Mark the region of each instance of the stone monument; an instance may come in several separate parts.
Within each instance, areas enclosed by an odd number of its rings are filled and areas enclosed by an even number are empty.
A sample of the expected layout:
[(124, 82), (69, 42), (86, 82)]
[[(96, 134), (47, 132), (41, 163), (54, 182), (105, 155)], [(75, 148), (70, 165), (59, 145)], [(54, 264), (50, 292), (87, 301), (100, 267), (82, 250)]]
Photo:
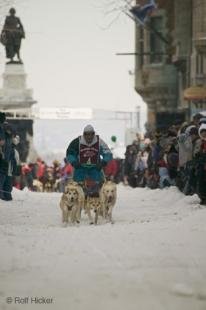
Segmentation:
[[(0, 91), (0, 110), (6, 113), (7, 120), (14, 125), (16, 132), (20, 137), (20, 142), (18, 146), (21, 162), (32, 161), (36, 154), (33, 147), (33, 128), (32, 105), (37, 102), (33, 98), (32, 89), (28, 89), (26, 85), (26, 76), (23, 63), (20, 57), (21, 40), (25, 38), (25, 33), (23, 25), (19, 17), (16, 17), (16, 11), (14, 8), (10, 8), (8, 17), (6, 16), (3, 28), (0, 35), (0, 41), (5, 48), (7, 58), (11, 60), (5, 64), (5, 71), (3, 74), (3, 87)], [(13, 59), (17, 56), (17, 60)]]
[[(19, 17), (16, 16), (16, 12), (15, 8), (10, 8), (8, 17), (6, 16), (2, 31), (1, 30), (0, 38), (0, 42), (5, 46), (6, 58), (8, 58), (11, 60), (7, 63), (22, 63), (20, 56), (21, 41), (25, 38), (25, 33), (23, 25)], [(18, 60), (16, 62), (14, 59), (15, 55), (16, 56)]]
[(33, 133), (33, 126), (32, 105), (37, 102), (33, 99), (33, 90), (27, 88), (26, 81), (27, 76), (25, 72), (23, 64), (10, 64), (5, 64), (5, 70), (3, 74), (3, 86), (0, 90), (0, 111), (6, 112), (7, 119), (15, 128), (17, 133), (20, 137), (21, 141), (18, 147), (19, 152), (21, 161), (25, 162), (28, 158), (28, 154), (31, 154), (31, 149), (33, 149), (33, 143), (32, 139)]

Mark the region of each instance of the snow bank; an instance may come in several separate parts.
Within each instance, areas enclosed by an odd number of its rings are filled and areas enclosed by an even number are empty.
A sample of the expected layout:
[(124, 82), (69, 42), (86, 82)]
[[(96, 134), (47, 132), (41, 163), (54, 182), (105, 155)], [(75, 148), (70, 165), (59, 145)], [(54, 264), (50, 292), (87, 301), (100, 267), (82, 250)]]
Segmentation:
[[(140, 309), (175, 310), (192, 309), (201, 310), (206, 309), (206, 255), (205, 236), (206, 208), (200, 207), (198, 196), (187, 197), (180, 193), (175, 187), (163, 190), (135, 189), (118, 185), (118, 200), (114, 213), (115, 225), (106, 224), (101, 221), (98, 226), (90, 226), (87, 217), (83, 214), (82, 221), (79, 226), (69, 226), (64, 229), (61, 225), (61, 214), (59, 206), (60, 194), (56, 193), (49, 194), (15, 190), (13, 194), (14, 198), (12, 202), (0, 202), (0, 309), (52, 309), (91, 310), (95, 309), (120, 310)], [(12, 303), (7, 303), (7, 297), (12, 297)], [(22, 305), (19, 301), (28, 301), (27, 304)], [(40, 304), (47, 299), (52, 302)]]

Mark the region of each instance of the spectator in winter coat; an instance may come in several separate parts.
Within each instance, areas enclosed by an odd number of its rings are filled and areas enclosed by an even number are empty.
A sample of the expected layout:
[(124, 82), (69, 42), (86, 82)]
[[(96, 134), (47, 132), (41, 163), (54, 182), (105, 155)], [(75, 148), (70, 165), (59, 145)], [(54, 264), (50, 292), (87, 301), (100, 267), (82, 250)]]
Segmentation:
[(3, 131), (4, 130), (0, 131), (0, 199), (3, 199), (4, 196), (3, 191), (3, 187), (5, 178), (5, 174), (7, 171), (7, 163), (4, 158), (3, 145), (4, 147), (5, 141), (5, 136)]
[(192, 125), (191, 124), (185, 131), (185, 133), (181, 133), (178, 138), (179, 154), (179, 167), (185, 167), (187, 163), (188, 162), (192, 160), (193, 158), (194, 145), (197, 139), (198, 135), (198, 131), (196, 126)]
[(13, 170), (13, 186), (14, 186), (19, 189), (20, 189), (20, 177), (21, 171), (20, 158), (18, 150), (16, 148), (17, 146), (20, 142), (20, 137), (17, 135), (12, 138), (12, 142), (14, 150), (14, 158), (15, 158)]
[(59, 179), (61, 176), (61, 166), (59, 161), (58, 160), (54, 160), (53, 163), (53, 176), (54, 180)]
[[(56, 159), (53, 163), (54, 166), (53, 169), (53, 177), (54, 183), (52, 187), (52, 191), (53, 190), (57, 192), (64, 192), (65, 188), (66, 185), (69, 179), (70, 171), (70, 166), (72, 171), (72, 166), (69, 164), (67, 165), (66, 161), (65, 164), (63, 167), (59, 164), (59, 166), (58, 168), (56, 163), (55, 165), (54, 162), (58, 163), (57, 162)], [(57, 169), (56, 171), (55, 166), (57, 167)], [(69, 169), (66, 168), (68, 167)], [(67, 172), (68, 169), (68, 174)], [(65, 159), (64, 160), (65, 162)]]
[(71, 164), (66, 162), (68, 161), (64, 157), (64, 165), (61, 169), (61, 177), (58, 183), (58, 186), (57, 190), (61, 191), (59, 192), (64, 192), (65, 187), (69, 180), (72, 179), (73, 175), (73, 168)]
[(198, 113), (193, 116), (192, 124), (197, 127), (199, 123), (200, 119), (204, 116), (200, 113)]
[(3, 124), (5, 123), (6, 119), (5, 113), (1, 112), (0, 113), (0, 134), (1, 138), (4, 137), (5, 133), (4, 135), (4, 131)]
[(199, 135), (201, 140), (201, 144), (200, 148), (199, 153), (196, 154), (197, 170), (197, 193), (200, 198), (201, 199), (200, 204), (206, 205), (206, 124), (202, 124), (199, 129)]
[(206, 117), (202, 117), (199, 121), (198, 125), (199, 129), (202, 124), (206, 124)]
[(168, 166), (164, 158), (161, 158), (157, 163), (159, 174), (159, 186), (162, 190), (162, 188), (171, 186), (172, 184), (170, 177), (169, 178)]
[(25, 164), (22, 165), (21, 178), (21, 188), (22, 190), (25, 186), (26, 187), (31, 190), (33, 190), (33, 182), (32, 169), (31, 165), (25, 163)]
[(161, 143), (162, 139), (158, 138), (152, 146), (152, 159), (153, 163), (158, 161), (160, 159), (161, 155), (162, 147)]
[(117, 175), (118, 171), (118, 164), (116, 160), (114, 159), (112, 159), (112, 160), (108, 162), (108, 164), (104, 167), (104, 171), (106, 178), (111, 180), (115, 180), (115, 176)]
[(4, 181), (5, 177), (4, 176), (7, 170), (7, 163), (4, 158), (3, 145), (4, 147), (5, 141), (5, 133), (3, 127), (3, 125), (6, 119), (5, 114), (6, 113), (0, 112), (0, 199), (3, 199), (3, 189)]
[(74, 167), (74, 172), (73, 179), (78, 182), (82, 182), (87, 179), (89, 179), (98, 182), (102, 182), (104, 178), (102, 171), (102, 168), (106, 166), (109, 161), (112, 160), (112, 154), (106, 143), (97, 135), (95, 133), (93, 126), (88, 125), (83, 129), (83, 134), (72, 141), (69, 145), (66, 152), (67, 161)]
[(186, 195), (190, 195), (194, 194), (196, 186), (195, 169), (194, 163), (193, 158), (194, 160), (195, 153), (197, 153), (198, 138), (198, 130), (196, 126), (192, 125), (186, 129), (184, 134), (180, 134), (178, 142), (179, 144), (179, 163), (180, 171), (182, 175), (181, 177), (184, 181), (183, 191)]
[(1, 172), (1, 177), (0, 175), (1, 181), (1, 193), (0, 195), (1, 199), (6, 200), (12, 200), (12, 195), (11, 195), (13, 180), (13, 172), (16, 166), (16, 162), (15, 155), (14, 146), (12, 141), (14, 134), (13, 129), (11, 125), (7, 123), (4, 123), (3, 130), (4, 128), (5, 136), (5, 142), (3, 146), (3, 169)]
[(36, 175), (37, 179), (41, 181), (41, 183), (44, 179), (44, 175), (46, 170), (46, 166), (44, 162), (43, 162), (41, 158), (37, 158), (37, 163), (36, 161), (37, 165), (36, 170)]
[(179, 157), (178, 152), (175, 146), (175, 143), (173, 142), (171, 142), (168, 146), (166, 153), (166, 159), (168, 167), (168, 172), (171, 179), (174, 180), (177, 176), (177, 170), (179, 161)]
[(125, 154), (124, 171), (124, 184), (127, 185), (129, 181), (129, 179), (134, 172), (135, 170), (135, 163), (137, 155), (137, 149), (135, 145), (133, 144), (127, 146)]
[(68, 164), (65, 157), (64, 162), (65, 163), (61, 171), (61, 175), (63, 179), (64, 177), (64, 180), (67, 180), (72, 177), (73, 173), (73, 168), (71, 164), (69, 162)]

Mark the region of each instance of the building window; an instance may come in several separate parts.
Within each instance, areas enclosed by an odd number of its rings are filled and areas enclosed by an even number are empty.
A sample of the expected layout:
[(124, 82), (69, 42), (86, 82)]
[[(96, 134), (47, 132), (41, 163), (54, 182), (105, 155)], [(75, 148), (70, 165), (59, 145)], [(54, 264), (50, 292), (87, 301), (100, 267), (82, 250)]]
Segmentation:
[(204, 72), (204, 55), (202, 54), (198, 54), (196, 58), (196, 73), (199, 74), (203, 74)]
[(158, 34), (152, 31), (152, 29), (153, 29), (163, 36), (163, 17), (161, 16), (154, 16), (156, 17), (151, 17), (150, 26), (151, 30), (150, 31), (150, 50), (151, 54), (150, 59), (150, 63), (162, 63), (163, 60), (164, 46), (165, 43), (162, 40), (158, 35)]
[(199, 53), (201, 54), (197, 54), (196, 59), (196, 84), (199, 85), (205, 85), (206, 83), (206, 76), (204, 68), (205, 66), (205, 62), (206, 64), (205, 60), (204, 55), (203, 53)]

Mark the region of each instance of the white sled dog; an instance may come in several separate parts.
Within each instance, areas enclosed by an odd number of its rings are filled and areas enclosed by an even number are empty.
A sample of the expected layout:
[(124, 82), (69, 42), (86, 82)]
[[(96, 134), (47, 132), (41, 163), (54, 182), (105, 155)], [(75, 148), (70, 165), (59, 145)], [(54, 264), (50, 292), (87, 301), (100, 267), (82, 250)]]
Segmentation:
[(62, 219), (63, 225), (66, 225), (69, 221), (70, 220), (72, 224), (73, 223), (80, 223), (81, 211), (81, 210), (84, 206), (84, 204), (85, 196), (82, 187), (78, 185), (79, 184), (73, 181), (72, 181), (67, 184), (67, 185), (63, 194), (62, 195), (60, 202), (60, 207), (62, 211)]
[(107, 219), (108, 218), (111, 223), (115, 223), (113, 221), (112, 214), (113, 208), (116, 202), (117, 196), (117, 188), (115, 183), (111, 181), (106, 181), (103, 185), (100, 191), (100, 201), (101, 201), (103, 217)]

